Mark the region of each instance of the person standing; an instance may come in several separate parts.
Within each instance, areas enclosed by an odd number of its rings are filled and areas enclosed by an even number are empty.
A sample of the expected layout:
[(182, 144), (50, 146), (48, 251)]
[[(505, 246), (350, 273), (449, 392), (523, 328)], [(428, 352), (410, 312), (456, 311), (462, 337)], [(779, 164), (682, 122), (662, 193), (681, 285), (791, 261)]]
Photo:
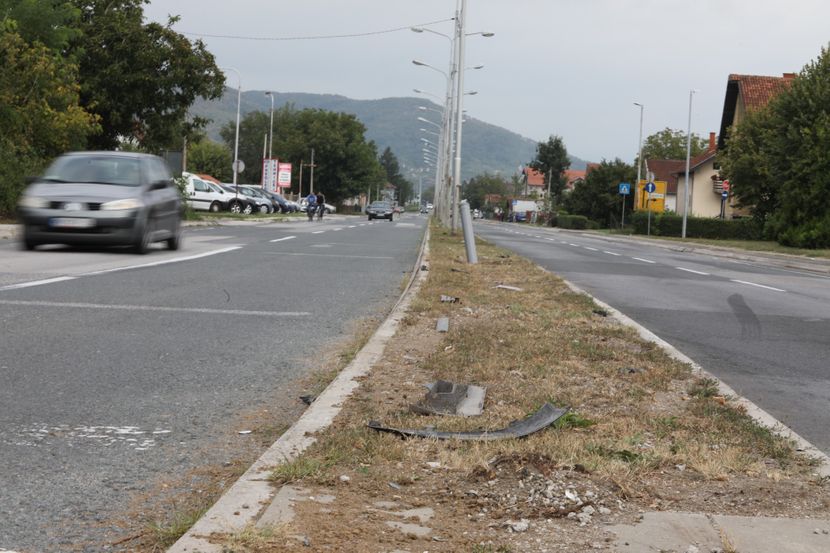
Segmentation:
[(316, 196), (316, 201), (318, 212), (318, 220), (322, 220), (325, 209), (325, 196), (319, 191)]

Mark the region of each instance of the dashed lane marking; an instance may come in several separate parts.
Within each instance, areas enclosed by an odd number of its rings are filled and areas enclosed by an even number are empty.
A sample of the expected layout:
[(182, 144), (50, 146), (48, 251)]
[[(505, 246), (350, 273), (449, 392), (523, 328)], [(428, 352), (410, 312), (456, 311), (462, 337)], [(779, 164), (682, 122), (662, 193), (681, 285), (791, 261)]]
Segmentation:
[(699, 275), (708, 276), (710, 276), (710, 273), (694, 270), (682, 267), (676, 267), (677, 270), (683, 271)]
[(604, 249), (603, 253), (605, 253), (609, 255), (616, 256), (621, 256), (621, 254), (609, 251), (605, 251)]
[(583, 248), (590, 251), (600, 251), (597, 248), (589, 247), (588, 248), (587, 246)]
[(245, 310), (231, 310), (200, 308), (173, 307), (165, 306), (102, 304), (75, 302), (32, 301), (22, 300), (0, 300), (0, 305), (42, 307), (114, 310), (187, 313), (231, 315), (268, 317), (300, 317), (310, 315), (310, 312), (276, 312)]
[(786, 292), (786, 290), (777, 288), (756, 283), (740, 280), (735, 279), (731, 279), (732, 282), (743, 284), (760, 288), (778, 292)]
[(656, 264), (656, 262), (651, 260), (646, 259), (637, 257), (632, 257), (632, 259), (643, 262), (651, 264)]
[(272, 240), (269, 242), (274, 243), (289, 240), (296, 238), (296, 236), (290, 236), (286, 237)]

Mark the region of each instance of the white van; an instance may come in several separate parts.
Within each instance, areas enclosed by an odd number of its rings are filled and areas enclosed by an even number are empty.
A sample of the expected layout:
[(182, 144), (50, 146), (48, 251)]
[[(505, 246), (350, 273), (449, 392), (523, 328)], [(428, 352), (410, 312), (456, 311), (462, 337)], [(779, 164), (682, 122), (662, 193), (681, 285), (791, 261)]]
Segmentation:
[(213, 212), (218, 212), (227, 208), (228, 200), (229, 195), (218, 191), (207, 182), (190, 173), (183, 172), (182, 176), (187, 179), (186, 190), (186, 200), (189, 206), (195, 210), (201, 210)]

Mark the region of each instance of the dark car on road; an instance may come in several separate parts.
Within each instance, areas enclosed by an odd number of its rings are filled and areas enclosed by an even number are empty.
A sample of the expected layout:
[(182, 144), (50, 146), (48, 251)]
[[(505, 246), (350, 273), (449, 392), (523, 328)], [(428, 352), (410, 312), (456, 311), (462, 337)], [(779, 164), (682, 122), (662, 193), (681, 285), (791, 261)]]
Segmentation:
[(166, 162), (159, 157), (147, 154), (120, 152), (75, 152), (58, 157), (41, 176), (33, 179), (20, 198), (18, 208), (22, 226), (22, 246), (29, 251), (42, 244), (129, 245), (138, 253), (146, 253), (153, 242), (164, 241), (171, 250), (179, 249), (182, 212), (182, 201)]
[(392, 203), (381, 201), (374, 201), (365, 209), (368, 216), (368, 221), (376, 218), (387, 219), (391, 221), (393, 220), (394, 210)]

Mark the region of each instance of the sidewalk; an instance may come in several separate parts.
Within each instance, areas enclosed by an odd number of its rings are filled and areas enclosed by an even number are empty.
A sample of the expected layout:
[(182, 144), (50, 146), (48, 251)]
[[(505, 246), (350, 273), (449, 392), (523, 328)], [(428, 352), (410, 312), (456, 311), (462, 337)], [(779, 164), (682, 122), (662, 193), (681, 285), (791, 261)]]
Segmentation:
[[(816, 465), (785, 440), (760, 427), (747, 416), (739, 398), (721, 395), (719, 385), (668, 355), (560, 281), (516, 256), (482, 244), (476, 267), (464, 264), (462, 243), (440, 232), (433, 240), (428, 271), (379, 335), (358, 357), (359, 373), (352, 364), (311, 406), (307, 413), (241, 481), (260, 490), (255, 494), (235, 494), (232, 489), (170, 552), (380, 551), (385, 552), (551, 552), (556, 551), (802, 553), (830, 552), (830, 490), (826, 490), (827, 467)], [(572, 411), (557, 424), (521, 440), (466, 442), (413, 438), (405, 440), (367, 428), (369, 419), (398, 428), (432, 428), (455, 431), (501, 428), (532, 413), (545, 400), (568, 406)], [(424, 383), (440, 379), (484, 385), (488, 389), (482, 415), (467, 418), (418, 415), (408, 407), (424, 395)], [(435, 321), (446, 316), (449, 332), (441, 332)], [(441, 302), (442, 295), (458, 298), (457, 302)]]

